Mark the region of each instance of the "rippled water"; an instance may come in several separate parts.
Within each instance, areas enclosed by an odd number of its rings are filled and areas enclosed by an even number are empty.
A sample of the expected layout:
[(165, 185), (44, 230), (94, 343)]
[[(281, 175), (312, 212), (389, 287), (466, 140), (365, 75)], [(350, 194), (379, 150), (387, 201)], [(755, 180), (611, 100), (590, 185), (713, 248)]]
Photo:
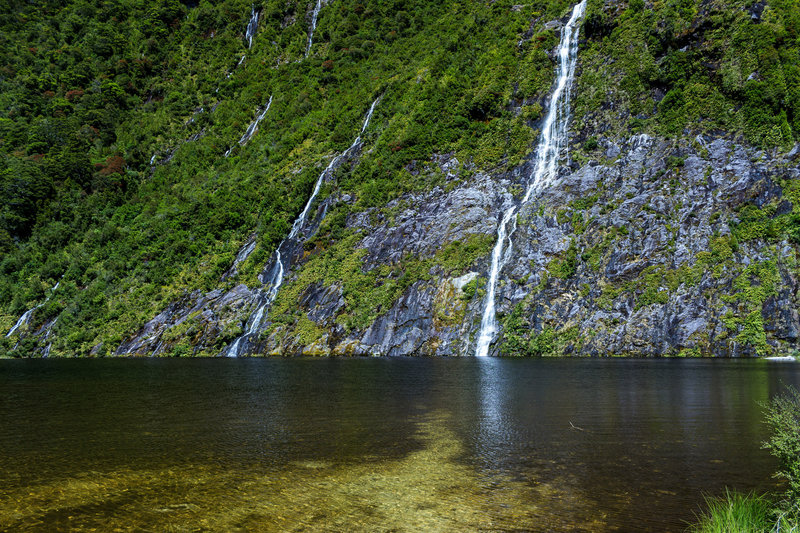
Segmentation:
[(31, 530), (75, 529), (177, 531), (202, 529), (217, 531), (384, 530), (681, 531), (699, 510), (705, 493), (718, 494), (727, 486), (743, 490), (775, 488), (773, 459), (759, 447), (766, 435), (757, 403), (780, 391), (784, 384), (800, 384), (798, 364), (721, 360), (304, 359), (216, 360), (90, 360), (0, 361), (0, 529)]

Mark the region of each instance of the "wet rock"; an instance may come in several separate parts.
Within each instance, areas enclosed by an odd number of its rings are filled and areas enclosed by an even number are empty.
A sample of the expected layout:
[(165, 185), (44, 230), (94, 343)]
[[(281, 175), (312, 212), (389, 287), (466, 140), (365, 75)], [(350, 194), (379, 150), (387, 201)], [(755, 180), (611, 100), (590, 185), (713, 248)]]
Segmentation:
[[(565, 169), (558, 183), (520, 207), (508, 261), (497, 288), (497, 307), (501, 329), (513, 311), (519, 317), (518, 334), (529, 340), (547, 332), (553, 338), (548, 347), (555, 354), (661, 356), (694, 353), (734, 356), (762, 355), (795, 349), (800, 338), (800, 318), (797, 311), (796, 246), (788, 242), (776, 243), (760, 237), (740, 241), (736, 236), (741, 207), (752, 204), (776, 216), (792, 213), (793, 203), (783, 196), (781, 182), (800, 178), (791, 160), (797, 152), (771, 158), (727, 140), (701, 137), (679, 143), (639, 134), (628, 139), (601, 139), (606, 162), (589, 162), (572, 171)], [(483, 304), (483, 289), (490, 260), (488, 251), (461, 272), (448, 272), (435, 265), (362, 328), (346, 328), (340, 319), (349, 312), (342, 283), (317, 281), (300, 291), (295, 316), (305, 316), (323, 334), (302, 346), (295, 331), (301, 322), (273, 324), (267, 319), (262, 336), (248, 345), (247, 353), (325, 356), (390, 355), (472, 355)], [(402, 195), (383, 208), (349, 214), (346, 229), (361, 233), (362, 272), (402, 265), (404, 258), (431, 258), (450, 243), (482, 235), (495, 236), (502, 212), (519, 200), (532, 164), (494, 176), (480, 171), (466, 177), (460, 174), (463, 164), (447, 153), (427, 162), (446, 178), (448, 186)], [(264, 293), (242, 285), (205, 294), (193, 293), (170, 305), (116, 351), (144, 355), (168, 352), (176, 327), (191, 330), (194, 351), (217, 351), (242, 330)], [(763, 300), (754, 301), (744, 290), (760, 286), (762, 278), (775, 287)], [(761, 316), (764, 338), (749, 336), (745, 323)], [(299, 254), (287, 279), (291, 280), (306, 266)], [(412, 169), (424, 180), (427, 165), (417, 161)], [(502, 350), (506, 330), (502, 331), (492, 353)], [(344, 195), (325, 202), (353, 202)], [(677, 154), (684, 165), (670, 165)]]

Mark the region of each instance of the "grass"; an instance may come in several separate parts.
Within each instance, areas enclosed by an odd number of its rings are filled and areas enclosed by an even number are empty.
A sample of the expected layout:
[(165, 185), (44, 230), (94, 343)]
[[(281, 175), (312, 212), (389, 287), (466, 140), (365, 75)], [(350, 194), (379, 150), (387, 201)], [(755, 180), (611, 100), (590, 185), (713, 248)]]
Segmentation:
[(731, 492), (726, 489), (725, 497), (715, 498), (706, 497), (707, 508), (706, 512), (700, 516), (698, 522), (690, 527), (688, 532), (695, 533), (800, 533), (800, 525), (786, 514), (775, 511), (774, 503), (769, 497), (752, 493), (744, 494), (736, 492)]
[(706, 498), (708, 509), (700, 518), (697, 524), (693, 525), (689, 530), (693, 533), (751, 533), (772, 531), (773, 527), (770, 518), (772, 506), (770, 501), (763, 495), (737, 493), (726, 490), (725, 496), (720, 498)]

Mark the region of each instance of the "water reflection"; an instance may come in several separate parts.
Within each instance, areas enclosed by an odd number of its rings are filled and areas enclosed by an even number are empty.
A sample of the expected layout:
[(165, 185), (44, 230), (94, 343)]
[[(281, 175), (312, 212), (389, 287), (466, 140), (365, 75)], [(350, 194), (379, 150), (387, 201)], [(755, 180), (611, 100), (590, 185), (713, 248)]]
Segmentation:
[(774, 463), (759, 445), (766, 437), (758, 403), (781, 391), (783, 383), (800, 385), (798, 366), (754, 361), (485, 360), (436, 359), (155, 361), (4, 361), (0, 371), (0, 528), (53, 530), (73, 515), (85, 527), (151, 528), (163, 523), (219, 530), (283, 530), (292, 527), (366, 529), (369, 523), (382, 528), (460, 530), (478, 528), (509, 529), (681, 531), (702, 501), (702, 492), (718, 493), (727, 485), (743, 490), (772, 488)]
[(495, 358), (480, 358), (475, 361), (479, 373), (478, 396), (475, 403), (481, 414), (476, 430), (476, 440), (478, 456), (486, 462), (485, 467), (490, 469), (499, 467), (498, 459), (503, 457), (509, 445), (517, 440), (514, 434), (513, 425), (506, 419), (509, 415), (506, 403), (507, 396), (514, 393), (506, 381), (507, 377), (505, 373), (510, 367), (502, 360)]
[(475, 458), (492, 469), (513, 472), (536, 472), (538, 481), (556, 483), (618, 516), (635, 516), (643, 506), (670, 510), (656, 517), (649, 512), (636, 527), (660, 530), (667, 526), (680, 531), (700, 503), (702, 492), (720, 493), (726, 485), (763, 491), (775, 488), (775, 480), (768, 475), (775, 467), (770, 456), (759, 448), (766, 432), (759, 404), (782, 389), (781, 382), (798, 384), (798, 369), (752, 361), (542, 361), (538, 362), (479, 360), (479, 397), (475, 399), (482, 415), (476, 427)]

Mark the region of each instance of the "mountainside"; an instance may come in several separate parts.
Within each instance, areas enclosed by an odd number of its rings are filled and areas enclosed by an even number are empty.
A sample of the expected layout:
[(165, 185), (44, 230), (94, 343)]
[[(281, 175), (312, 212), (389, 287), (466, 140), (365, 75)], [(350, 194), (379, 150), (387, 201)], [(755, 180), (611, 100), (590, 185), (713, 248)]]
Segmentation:
[(576, 73), (571, 89), (568, 147), (561, 151), (557, 181), (524, 203), (558, 62), (555, 52), (573, 7), (570, 2), (363, 1), (277, 2), (72, 2), (39, 10), (15, 1), (3, 5), (3, 68), (0, 72), (0, 195), (0, 331), (7, 331), (0, 348), (11, 355), (473, 355), (486, 297), (488, 276), (499, 225), (507, 208), (519, 206), (509, 255), (497, 283), (498, 336), (489, 353), (513, 355), (763, 355), (793, 352), (798, 346), (798, 247), (800, 236), (800, 7), (791, 0), (589, 1), (580, 22)]

